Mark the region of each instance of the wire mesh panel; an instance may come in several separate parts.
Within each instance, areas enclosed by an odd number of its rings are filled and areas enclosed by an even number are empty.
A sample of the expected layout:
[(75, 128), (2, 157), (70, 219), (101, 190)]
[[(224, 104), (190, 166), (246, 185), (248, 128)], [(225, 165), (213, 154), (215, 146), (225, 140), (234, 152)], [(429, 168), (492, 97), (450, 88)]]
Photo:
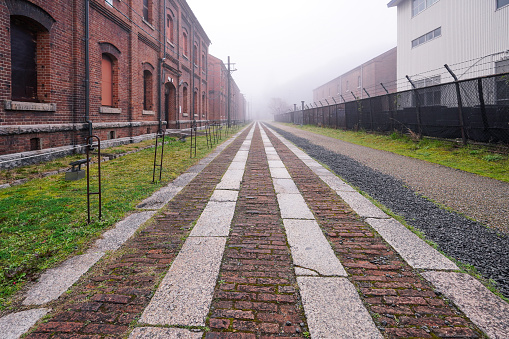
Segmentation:
[(425, 87), (332, 105), (312, 108), (302, 111), (287, 113), (276, 116), (276, 121), (290, 122), (356, 130), (360, 129), (383, 132), (390, 132), (395, 130), (405, 133), (412, 132), (427, 136), (452, 139), (462, 138), (464, 134), (466, 139), (482, 142), (509, 144), (509, 73), (466, 80), (455, 83), (449, 83)]

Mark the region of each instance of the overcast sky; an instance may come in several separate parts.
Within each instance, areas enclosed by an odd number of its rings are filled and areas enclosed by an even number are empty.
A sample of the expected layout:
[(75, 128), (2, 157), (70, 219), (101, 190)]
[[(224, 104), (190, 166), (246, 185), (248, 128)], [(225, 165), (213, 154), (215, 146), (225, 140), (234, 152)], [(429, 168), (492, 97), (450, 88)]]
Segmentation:
[(292, 106), (302, 100), (311, 101), (313, 89), (331, 80), (345, 72), (396, 46), (396, 8), (387, 8), (388, 0), (239, 0), (186, 0), (212, 42), (209, 53), (221, 59), (226, 65), (228, 55), (238, 70), (232, 76), (250, 104), (251, 112), (259, 115), (267, 112), (267, 104), (271, 97), (280, 97)]

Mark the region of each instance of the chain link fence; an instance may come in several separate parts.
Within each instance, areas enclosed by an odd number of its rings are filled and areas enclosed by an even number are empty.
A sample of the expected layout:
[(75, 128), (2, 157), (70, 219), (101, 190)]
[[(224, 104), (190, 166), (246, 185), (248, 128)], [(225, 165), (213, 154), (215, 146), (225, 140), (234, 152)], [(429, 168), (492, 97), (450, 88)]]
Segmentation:
[(468, 140), (486, 143), (500, 143), (509, 144), (509, 72), (493, 76), (483, 77), (421, 88), (336, 104), (296, 111), (275, 115), (275, 121), (299, 124), (306, 124), (351, 130), (362, 130), (382, 132), (398, 131), (404, 133), (413, 133), (424, 136), (452, 139), (462, 139), (465, 144)]

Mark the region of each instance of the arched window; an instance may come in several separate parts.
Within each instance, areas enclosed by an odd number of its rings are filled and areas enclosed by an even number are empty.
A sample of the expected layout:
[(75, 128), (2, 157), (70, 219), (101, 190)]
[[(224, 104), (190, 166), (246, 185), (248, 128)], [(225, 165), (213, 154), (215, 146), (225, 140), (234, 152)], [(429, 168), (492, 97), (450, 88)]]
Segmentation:
[(168, 14), (167, 15), (166, 34), (167, 38), (170, 42), (174, 42), (174, 24), (173, 19), (171, 13), (170, 13)]
[(182, 45), (183, 53), (186, 57), (187, 56), (189, 55), (188, 50), (188, 35), (187, 31), (183, 30)]
[(113, 61), (111, 57), (106, 54), (102, 54), (101, 75), (101, 105), (106, 106), (113, 107)]
[(146, 22), (151, 23), (152, 23), (152, 1), (150, 0), (143, 0), (143, 9), (142, 14), (143, 12), (143, 18)]
[(195, 43), (194, 42), (193, 49), (193, 62), (196, 66), (197, 65), (199, 64), (198, 55), (198, 45)]
[(37, 32), (19, 20), (12, 18), (11, 21), (11, 70), (12, 98), (13, 100), (36, 101), (37, 99), (37, 37)]
[[(27, 1), (7, 1), (7, 8), (10, 15), (10, 24), (6, 28), (10, 33), (10, 49), (11, 81), (10, 85), (11, 89), (11, 99), (22, 101), (46, 102), (50, 101), (52, 97), (52, 85), (49, 81), (51, 74), (51, 59), (53, 49), (51, 43), (51, 38), (49, 32), (55, 20), (46, 12), (39, 7)], [(2, 55), (3, 61), (7, 56)]]
[(183, 111), (184, 113), (188, 113), (188, 92), (187, 87), (183, 87)]
[(150, 71), (146, 70), (143, 73), (143, 109), (147, 111), (152, 111), (153, 109), (152, 91), (153, 85), (152, 78), (152, 74)]

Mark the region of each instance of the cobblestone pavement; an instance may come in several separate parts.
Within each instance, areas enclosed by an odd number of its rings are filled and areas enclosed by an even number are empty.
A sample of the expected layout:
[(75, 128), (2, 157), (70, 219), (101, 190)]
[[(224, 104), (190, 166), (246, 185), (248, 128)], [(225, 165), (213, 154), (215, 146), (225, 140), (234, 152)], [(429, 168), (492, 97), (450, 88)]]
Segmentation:
[[(32, 327), (25, 338), (31, 339), (63, 338), (74, 339), (126, 338), (134, 339), (159, 338), (255, 339), (266, 338), (483, 338), (485, 328), (473, 322), (454, 303), (422, 276), (423, 270), (414, 268), (347, 204), (299, 158), (268, 129), (255, 123), (245, 168), (235, 162), (242, 152), (244, 139), (250, 138), (249, 128), (245, 130), (162, 209), (118, 250), (101, 259), (72, 287), (57, 300), (41, 305), (50, 312)], [(213, 234), (209, 237), (226, 242), (216, 273), (215, 283), (203, 317), (197, 322), (151, 322), (146, 312), (159, 297), (175, 286), (167, 286), (165, 276), (172, 265), (184, 257), (186, 244), (206, 242), (206, 236), (192, 234), (195, 225), (203, 225), (202, 217), (210, 205), (211, 196), (220, 201), (236, 201), (235, 211), (227, 236)], [(327, 274), (300, 263), (329, 250), (342, 268)], [(303, 229), (299, 239), (295, 239), (290, 229), (291, 220), (319, 225), (328, 249), (316, 248), (311, 228)], [(240, 167), (244, 171), (240, 188), (220, 190), (221, 185), (239, 175)], [(193, 304), (192, 295), (173, 299), (181, 308)], [(284, 205), (285, 189), (297, 200)], [(177, 306), (169, 302), (159, 312), (169, 312)], [(188, 261), (187, 273), (202, 270)], [(314, 290), (324, 292), (328, 299), (320, 301)], [(294, 217), (308, 208), (311, 216)], [(216, 198), (233, 192), (233, 198)], [(300, 203), (301, 198), (307, 207), (295, 209)], [(213, 256), (209, 253), (198, 252), (202, 256)], [(299, 242), (309, 243), (300, 248)], [(323, 262), (329, 260), (323, 253)]]

